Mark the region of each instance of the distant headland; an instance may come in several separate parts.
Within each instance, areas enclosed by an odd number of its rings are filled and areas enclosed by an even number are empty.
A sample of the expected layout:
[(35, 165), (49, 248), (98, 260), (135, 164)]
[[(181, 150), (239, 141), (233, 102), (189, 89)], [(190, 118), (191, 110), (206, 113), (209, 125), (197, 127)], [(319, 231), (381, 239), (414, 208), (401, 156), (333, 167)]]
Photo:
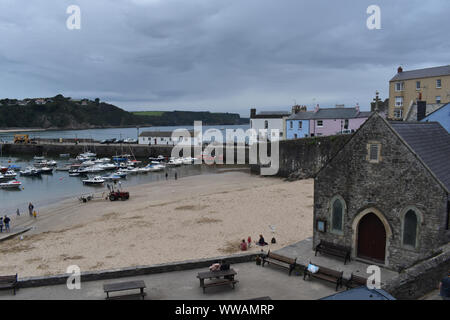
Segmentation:
[(50, 98), (29, 98), (21, 100), (15, 99), (0, 99), (0, 129), (6, 130), (17, 128), (50, 129), (84, 129), (141, 126), (169, 126), (192, 125), (195, 120), (202, 121), (204, 125), (233, 125), (248, 124), (249, 118), (241, 118), (239, 114), (183, 111), (149, 111), (129, 112), (111, 104), (103, 102), (98, 98), (94, 100), (86, 99), (73, 99), (59, 94)]

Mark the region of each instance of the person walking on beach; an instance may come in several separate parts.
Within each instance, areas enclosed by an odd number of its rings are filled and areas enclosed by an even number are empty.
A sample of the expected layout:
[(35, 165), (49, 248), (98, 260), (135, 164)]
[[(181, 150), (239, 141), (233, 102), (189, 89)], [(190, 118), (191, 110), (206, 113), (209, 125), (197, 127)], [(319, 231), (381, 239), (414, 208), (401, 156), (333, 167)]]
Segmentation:
[(175, 180), (177, 180), (177, 171), (175, 171)]
[(20, 212), (18, 207), (16, 212), (17, 216), (20, 216)]
[(8, 232), (10, 231), (10, 225), (9, 227), (10, 219), (6, 214), (4, 218), (3, 219), (3, 220), (5, 227), (5, 231)]
[(3, 231), (3, 217), (0, 217), (0, 233), (4, 232)]
[(28, 208), (29, 209), (29, 213), (30, 217), (33, 215), (33, 211), (34, 207), (30, 201)]
[(166, 171), (165, 175), (165, 179), (168, 180), (168, 172)]
[(37, 212), (35, 211), (33, 211), (33, 216), (36, 220), (37, 218)]

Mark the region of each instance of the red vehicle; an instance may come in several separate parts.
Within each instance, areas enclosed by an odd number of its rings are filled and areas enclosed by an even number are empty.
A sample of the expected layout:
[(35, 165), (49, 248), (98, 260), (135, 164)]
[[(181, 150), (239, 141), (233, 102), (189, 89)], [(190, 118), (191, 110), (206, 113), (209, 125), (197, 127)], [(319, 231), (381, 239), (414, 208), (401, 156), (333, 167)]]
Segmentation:
[(119, 199), (123, 201), (128, 200), (130, 196), (129, 197), (129, 192), (121, 191), (111, 191), (109, 195), (109, 199), (110, 201), (114, 201), (119, 200)]

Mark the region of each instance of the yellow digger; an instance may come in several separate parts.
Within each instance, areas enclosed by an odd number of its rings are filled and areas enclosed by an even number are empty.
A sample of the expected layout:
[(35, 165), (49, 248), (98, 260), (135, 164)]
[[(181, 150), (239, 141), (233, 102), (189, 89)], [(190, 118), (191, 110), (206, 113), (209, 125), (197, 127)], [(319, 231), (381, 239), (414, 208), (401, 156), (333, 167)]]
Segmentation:
[(14, 143), (17, 144), (27, 144), (32, 143), (32, 140), (30, 139), (28, 134), (17, 134), (15, 135), (14, 136)]

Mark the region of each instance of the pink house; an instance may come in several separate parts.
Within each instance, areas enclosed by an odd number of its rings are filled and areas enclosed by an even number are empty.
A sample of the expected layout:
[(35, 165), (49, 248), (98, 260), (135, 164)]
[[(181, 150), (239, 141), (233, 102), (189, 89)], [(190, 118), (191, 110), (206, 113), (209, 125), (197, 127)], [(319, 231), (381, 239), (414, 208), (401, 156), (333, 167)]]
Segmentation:
[(310, 136), (326, 136), (347, 133), (351, 133), (355, 131), (367, 120), (371, 113), (372, 112), (361, 112), (358, 105), (353, 108), (335, 107), (337, 108), (321, 108), (317, 105), (311, 118), (309, 128)]

